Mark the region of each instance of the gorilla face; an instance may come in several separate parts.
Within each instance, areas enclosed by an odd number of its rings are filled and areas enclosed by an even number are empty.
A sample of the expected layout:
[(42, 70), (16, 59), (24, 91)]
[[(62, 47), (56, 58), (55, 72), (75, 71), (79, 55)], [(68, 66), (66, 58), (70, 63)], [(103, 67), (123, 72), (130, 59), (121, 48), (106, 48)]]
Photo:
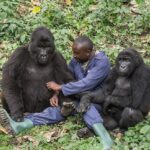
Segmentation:
[(31, 43), (30, 48), (30, 54), (31, 56), (37, 63), (45, 65), (43, 64), (47, 64), (48, 60), (52, 58), (50, 57), (52, 57), (54, 53), (54, 49), (50, 46), (43, 47), (39, 46), (36, 44)]
[(116, 60), (116, 69), (119, 75), (122, 76), (130, 76), (137, 68), (143, 64), (144, 64), (143, 60), (139, 53), (134, 49), (132, 48), (127, 48), (129, 49), (125, 49), (121, 52), (119, 54)]
[(129, 54), (123, 54), (118, 56), (116, 66), (117, 64), (117, 72), (120, 74), (118, 75), (124, 76), (128, 76), (132, 73), (135, 68), (135, 66), (134, 62), (132, 58)]
[(31, 37), (31, 41), (29, 47), (29, 51), (30, 55), (36, 63), (43, 65), (47, 64), (50, 59), (54, 56), (55, 49), (54, 40), (52, 33), (45, 28), (41, 28), (43, 27), (39, 28), (37, 29), (39, 30), (34, 31)]
[(49, 54), (50, 52), (50, 48), (48, 47), (44, 48), (46, 47), (38, 47), (38, 51), (39, 51), (37, 58), (38, 57), (37, 59), (40, 64), (44, 64), (47, 63)]

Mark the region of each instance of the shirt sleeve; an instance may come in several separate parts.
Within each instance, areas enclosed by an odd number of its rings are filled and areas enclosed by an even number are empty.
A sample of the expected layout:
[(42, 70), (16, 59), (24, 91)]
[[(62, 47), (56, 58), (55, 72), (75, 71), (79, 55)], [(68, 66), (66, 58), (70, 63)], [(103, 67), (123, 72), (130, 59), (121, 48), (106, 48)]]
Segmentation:
[(78, 81), (74, 82), (70, 82), (66, 84), (63, 84), (62, 87), (62, 91), (65, 96), (66, 96), (79, 93), (82, 92), (93, 89), (95, 87), (103, 81), (104, 81), (104, 80), (107, 76), (110, 70), (110, 65), (109, 61), (107, 57), (106, 57), (102, 59), (97, 59), (97, 61), (95, 65), (95, 67), (94, 67), (90, 70), (88, 70), (88, 73), (86, 77)]

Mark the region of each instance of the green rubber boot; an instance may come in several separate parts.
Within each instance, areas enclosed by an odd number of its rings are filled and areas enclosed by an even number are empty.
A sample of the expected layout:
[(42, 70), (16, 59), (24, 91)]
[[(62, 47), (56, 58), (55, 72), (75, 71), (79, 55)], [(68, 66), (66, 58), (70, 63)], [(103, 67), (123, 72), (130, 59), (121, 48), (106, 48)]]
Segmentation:
[(93, 125), (93, 129), (96, 135), (98, 135), (100, 137), (100, 141), (102, 141), (103, 145), (103, 150), (109, 150), (113, 144), (113, 142), (109, 134), (105, 128), (102, 123), (97, 123)]
[(24, 119), (24, 121), (22, 122), (16, 122), (13, 120), (11, 118), (4, 108), (0, 107), (0, 123), (4, 129), (6, 129), (7, 132), (12, 135), (18, 134), (20, 132), (26, 129), (31, 128), (33, 127), (33, 123), (32, 121), (28, 119)]

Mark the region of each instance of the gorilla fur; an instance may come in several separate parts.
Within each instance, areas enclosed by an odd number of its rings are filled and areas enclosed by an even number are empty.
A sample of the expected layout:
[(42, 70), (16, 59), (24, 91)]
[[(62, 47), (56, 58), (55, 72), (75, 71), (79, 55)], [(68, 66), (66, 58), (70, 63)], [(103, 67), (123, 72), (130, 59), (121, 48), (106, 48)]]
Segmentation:
[[(108, 115), (111, 119), (111, 121), (109, 118), (107, 122), (104, 121), (104, 123), (108, 129), (113, 129), (117, 127), (118, 126), (122, 128), (127, 128), (134, 125), (139, 122), (143, 119), (145, 115), (147, 115), (150, 109), (150, 67), (145, 64), (142, 58), (138, 52), (134, 49), (130, 48), (126, 49), (119, 53), (118, 57), (117, 57), (115, 65), (112, 69), (108, 77), (105, 82), (103, 89), (99, 89), (98, 91), (90, 93), (82, 97), (78, 110), (84, 112), (90, 102), (93, 102), (103, 104), (103, 109), (104, 113)], [(126, 70), (123, 68), (127, 68), (126, 72), (121, 70)]]
[[(46, 108), (50, 106), (49, 101), (54, 92), (47, 89), (46, 84), (49, 81), (54, 81), (59, 84), (66, 83), (74, 79), (69, 71), (65, 60), (59, 52), (55, 50), (55, 46), (53, 34), (49, 30), (44, 27), (39, 27), (34, 30), (31, 36), (31, 40), (27, 45), (17, 48), (10, 57), (3, 67), (2, 84), (2, 91), (4, 96), (2, 97), (3, 105), (10, 113), (13, 119), (20, 122), (23, 118), (23, 112), (39, 112)], [(60, 99), (63, 99), (65, 97), (60, 93)]]

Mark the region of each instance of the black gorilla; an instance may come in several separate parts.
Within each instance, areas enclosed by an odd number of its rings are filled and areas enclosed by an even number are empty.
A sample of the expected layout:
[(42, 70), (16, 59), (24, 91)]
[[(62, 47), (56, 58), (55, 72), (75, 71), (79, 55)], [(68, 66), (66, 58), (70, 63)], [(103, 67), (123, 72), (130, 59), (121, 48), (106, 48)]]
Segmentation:
[[(10, 113), (13, 119), (17, 121), (21, 121), (23, 117), (23, 112), (39, 112), (50, 105), (49, 100), (53, 96), (53, 91), (49, 91), (46, 86), (47, 81), (54, 81), (60, 84), (68, 82), (73, 80), (72, 76), (68, 69), (66, 62), (60, 53), (55, 50), (54, 38), (52, 34), (49, 30), (44, 27), (39, 27), (32, 32), (30, 43), (27, 45), (17, 48), (15, 52), (11, 56), (8, 60), (3, 67), (2, 84), (2, 88), (4, 96), (2, 100), (3, 101), (3, 105)], [(64, 99), (63, 95), (60, 93), (60, 99)]]
[(82, 97), (80, 104), (78, 108), (78, 112), (84, 112), (87, 108), (89, 105), (90, 101), (103, 104), (103, 108), (104, 114), (108, 114), (109, 118), (109, 119), (104, 120), (104, 123), (108, 129), (113, 129), (118, 126), (122, 128), (127, 128), (134, 125), (142, 120), (145, 115), (147, 115), (150, 109), (150, 68), (145, 64), (144, 63), (142, 58), (138, 52), (135, 50), (130, 48), (128, 49), (123, 50), (125, 51), (120, 52), (116, 60), (116, 63), (107, 79), (103, 88), (95, 92), (89, 93), (86, 95)]

